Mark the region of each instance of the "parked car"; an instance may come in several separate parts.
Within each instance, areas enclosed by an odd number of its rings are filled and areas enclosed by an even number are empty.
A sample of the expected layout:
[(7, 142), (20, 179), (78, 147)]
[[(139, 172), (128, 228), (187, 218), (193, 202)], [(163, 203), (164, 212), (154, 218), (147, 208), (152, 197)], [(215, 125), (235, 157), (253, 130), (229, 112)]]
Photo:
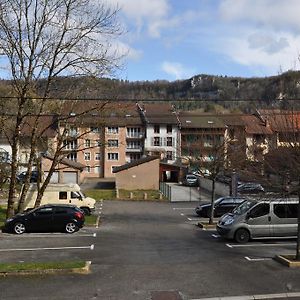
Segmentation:
[(220, 235), (226, 238), (234, 240), (239, 243), (245, 243), (254, 238), (270, 238), (279, 237), (277, 238), (287, 237), (291, 238), (297, 236), (297, 231), (298, 227), (297, 220), (297, 215), (299, 202), (298, 199), (275, 199), (259, 201), (251, 199), (253, 200), (247, 200), (240, 205), (236, 207), (233, 211), (222, 216), (217, 225), (217, 230)]
[[(27, 171), (24, 171), (19, 174), (18, 174), (16, 178), (18, 183), (20, 183), (20, 184), (24, 183), (26, 175), (27, 175)], [(38, 180), (38, 172), (36, 171), (32, 171), (30, 181), (31, 183), (39, 181)]]
[[(237, 206), (246, 200), (246, 198), (240, 197), (233, 197), (229, 196), (227, 197), (222, 197), (217, 199), (214, 204), (214, 215), (215, 217), (219, 217), (226, 213), (230, 212), (231, 211)], [(203, 217), (210, 217), (211, 209), (211, 203), (206, 203), (208, 204), (203, 204), (196, 207), (195, 210), (198, 216)]]
[(237, 191), (238, 193), (243, 194), (251, 194), (264, 193), (265, 191), (261, 184), (257, 183), (249, 182), (245, 182), (247, 183), (243, 183), (239, 185), (238, 184)]
[(37, 208), (21, 214), (18, 214), (13, 217), (6, 220), (4, 227), (4, 231), (8, 232), (12, 232), (16, 234), (22, 234), (25, 232), (55, 232), (64, 231), (71, 234), (79, 230), (84, 224), (85, 218), (83, 211), (77, 207), (73, 205), (62, 205), (59, 204), (55, 205), (44, 205)]
[(199, 177), (195, 175), (191, 174), (187, 174), (184, 179), (183, 181), (183, 185), (190, 186), (198, 186), (198, 183)]

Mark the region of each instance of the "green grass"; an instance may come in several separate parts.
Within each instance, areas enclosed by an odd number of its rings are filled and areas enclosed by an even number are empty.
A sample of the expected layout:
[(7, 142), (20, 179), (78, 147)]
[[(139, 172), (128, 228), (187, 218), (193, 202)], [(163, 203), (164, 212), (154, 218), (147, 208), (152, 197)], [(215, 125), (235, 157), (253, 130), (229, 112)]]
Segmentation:
[(95, 225), (97, 220), (97, 216), (95, 215), (91, 215), (89, 216), (85, 216), (85, 222), (84, 224), (88, 226)]
[(110, 190), (94, 189), (90, 189), (92, 190), (87, 190), (84, 192), (86, 196), (93, 198), (98, 201), (102, 199), (104, 200), (108, 200), (115, 199), (116, 197), (116, 195), (115, 190)]
[(25, 262), (17, 263), (0, 263), (0, 272), (11, 272), (30, 271), (44, 270), (55, 269), (66, 269), (81, 268), (85, 267), (85, 261), (68, 261), (66, 262), (35, 262), (29, 263)]

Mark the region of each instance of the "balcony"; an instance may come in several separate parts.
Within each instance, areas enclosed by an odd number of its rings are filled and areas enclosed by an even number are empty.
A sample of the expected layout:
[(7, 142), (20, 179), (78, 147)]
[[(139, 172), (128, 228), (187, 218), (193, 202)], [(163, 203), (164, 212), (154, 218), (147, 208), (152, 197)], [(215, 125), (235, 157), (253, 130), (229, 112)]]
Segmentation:
[(143, 147), (139, 146), (141, 147), (126, 147), (126, 152), (138, 153), (143, 152)]
[(144, 138), (145, 134), (143, 132), (137, 133), (128, 133), (127, 131), (126, 138), (129, 139), (140, 139)]

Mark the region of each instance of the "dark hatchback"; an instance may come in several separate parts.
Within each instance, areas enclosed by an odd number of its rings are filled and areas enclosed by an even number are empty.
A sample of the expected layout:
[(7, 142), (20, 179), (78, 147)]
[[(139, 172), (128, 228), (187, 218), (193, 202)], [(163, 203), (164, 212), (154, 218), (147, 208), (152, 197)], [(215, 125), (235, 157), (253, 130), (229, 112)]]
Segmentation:
[[(222, 197), (217, 199), (214, 204), (214, 217), (219, 217), (226, 213), (230, 212), (231, 211), (238, 205), (245, 201), (246, 199), (242, 197), (233, 197), (227, 196), (229, 197)], [(208, 204), (203, 204), (196, 207), (195, 210), (198, 216), (203, 217), (210, 217), (211, 207), (211, 203), (206, 203)]]
[(255, 194), (264, 193), (265, 191), (261, 184), (257, 183), (249, 182), (248, 182), (240, 184), (237, 188), (237, 192), (240, 194)]
[(16, 234), (22, 234), (25, 232), (60, 232), (73, 233), (79, 230), (83, 226), (85, 219), (83, 211), (77, 207), (73, 205), (51, 205), (47, 204), (49, 205), (44, 205), (30, 211), (22, 214), (18, 214), (11, 218), (6, 220), (3, 231), (8, 232), (12, 232)]

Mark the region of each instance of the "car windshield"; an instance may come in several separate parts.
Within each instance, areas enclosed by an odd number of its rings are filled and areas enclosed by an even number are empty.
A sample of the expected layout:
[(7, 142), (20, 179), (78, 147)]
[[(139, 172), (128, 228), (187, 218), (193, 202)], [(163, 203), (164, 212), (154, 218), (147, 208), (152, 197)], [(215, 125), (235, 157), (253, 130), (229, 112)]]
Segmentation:
[(239, 205), (232, 211), (234, 214), (241, 215), (245, 213), (246, 212), (258, 202), (256, 201), (248, 201), (246, 200)]

